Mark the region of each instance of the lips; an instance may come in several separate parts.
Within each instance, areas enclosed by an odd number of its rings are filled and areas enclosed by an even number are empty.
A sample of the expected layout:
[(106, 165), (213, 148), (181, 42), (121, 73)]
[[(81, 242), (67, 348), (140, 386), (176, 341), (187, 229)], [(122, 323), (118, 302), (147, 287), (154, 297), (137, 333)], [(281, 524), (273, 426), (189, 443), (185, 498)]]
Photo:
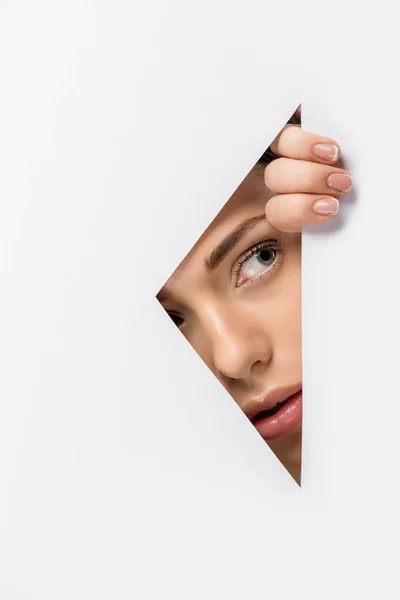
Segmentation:
[(246, 414), (254, 426), (263, 438), (267, 440), (272, 440), (288, 433), (302, 423), (302, 390), (300, 385), (295, 388), (289, 388), (276, 390), (264, 398), (261, 402), (257, 402)]

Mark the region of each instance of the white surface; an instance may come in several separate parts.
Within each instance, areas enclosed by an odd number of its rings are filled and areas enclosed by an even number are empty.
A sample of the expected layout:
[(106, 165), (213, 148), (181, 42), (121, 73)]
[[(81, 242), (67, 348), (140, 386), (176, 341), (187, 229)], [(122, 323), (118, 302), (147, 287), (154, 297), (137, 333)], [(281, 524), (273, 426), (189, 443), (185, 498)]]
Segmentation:
[[(300, 18), (300, 5), (249, 3), (241, 11), (226, 2), (139, 4), (115, 2), (2, 2), (0, 9), (1, 96), (0, 177), (1, 310), (0, 527), (0, 596), (6, 600), (92, 598), (195, 599), (396, 597), (397, 577), (391, 544), (398, 541), (397, 425), (400, 411), (397, 384), (398, 305), (397, 229), (399, 221), (396, 116), (399, 104), (395, 51), (356, 29), (359, 15), (337, 5), (328, 20), (319, 3)], [(355, 200), (345, 200), (344, 225), (330, 232), (306, 234), (304, 244), (304, 312), (305, 430), (304, 483), (301, 492), (153, 299), (155, 294), (302, 99), (305, 127), (338, 137), (355, 177)], [(380, 22), (363, 7), (363, 24)], [(390, 19), (383, 21), (390, 42)]]

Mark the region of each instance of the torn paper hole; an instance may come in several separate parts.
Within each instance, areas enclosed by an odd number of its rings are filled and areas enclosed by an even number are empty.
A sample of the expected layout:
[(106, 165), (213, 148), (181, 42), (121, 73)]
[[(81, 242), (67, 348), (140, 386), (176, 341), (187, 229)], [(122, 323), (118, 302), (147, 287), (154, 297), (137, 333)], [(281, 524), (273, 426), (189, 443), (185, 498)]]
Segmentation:
[[(265, 206), (272, 194), (264, 184), (264, 169), (276, 157), (269, 148), (254, 166), (191, 250), (158, 293), (157, 298), (181, 332), (242, 410), (254, 428), (296, 481), (300, 484), (301, 470), (302, 422), (301, 262), (301, 233), (283, 233), (273, 228), (265, 219)], [(300, 123), (297, 111), (290, 122)]]

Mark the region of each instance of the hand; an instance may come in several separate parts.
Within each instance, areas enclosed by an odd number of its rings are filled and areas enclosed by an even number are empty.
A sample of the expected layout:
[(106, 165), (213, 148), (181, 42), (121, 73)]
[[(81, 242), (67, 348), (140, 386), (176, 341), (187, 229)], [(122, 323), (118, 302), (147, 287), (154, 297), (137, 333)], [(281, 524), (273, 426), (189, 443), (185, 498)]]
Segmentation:
[(329, 221), (338, 213), (340, 198), (351, 189), (352, 184), (351, 177), (347, 171), (334, 165), (338, 162), (340, 155), (339, 145), (334, 140), (304, 131), (299, 126), (290, 124), (285, 126), (269, 148), (280, 158), (275, 159), (265, 168), (264, 175), (265, 184), (275, 195), (266, 203), (266, 218), (273, 227), (284, 232), (301, 232), (303, 226)]

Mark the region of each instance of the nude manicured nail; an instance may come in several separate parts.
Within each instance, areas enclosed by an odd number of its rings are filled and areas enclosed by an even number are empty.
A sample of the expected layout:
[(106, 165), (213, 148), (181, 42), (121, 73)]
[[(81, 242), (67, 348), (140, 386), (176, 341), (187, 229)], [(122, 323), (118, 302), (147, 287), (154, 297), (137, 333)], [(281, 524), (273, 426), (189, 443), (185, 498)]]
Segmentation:
[(327, 182), (328, 186), (334, 189), (342, 192), (346, 192), (350, 190), (352, 186), (352, 180), (351, 175), (338, 173), (334, 173), (328, 177)]
[(315, 156), (321, 159), (332, 162), (336, 162), (338, 160), (340, 151), (338, 146), (331, 144), (327, 144), (319, 143), (312, 146), (312, 151)]
[(322, 198), (315, 202), (313, 206), (313, 211), (317, 214), (323, 216), (333, 216), (337, 214), (339, 210), (339, 202), (336, 198), (332, 197), (325, 197), (327, 198)]

